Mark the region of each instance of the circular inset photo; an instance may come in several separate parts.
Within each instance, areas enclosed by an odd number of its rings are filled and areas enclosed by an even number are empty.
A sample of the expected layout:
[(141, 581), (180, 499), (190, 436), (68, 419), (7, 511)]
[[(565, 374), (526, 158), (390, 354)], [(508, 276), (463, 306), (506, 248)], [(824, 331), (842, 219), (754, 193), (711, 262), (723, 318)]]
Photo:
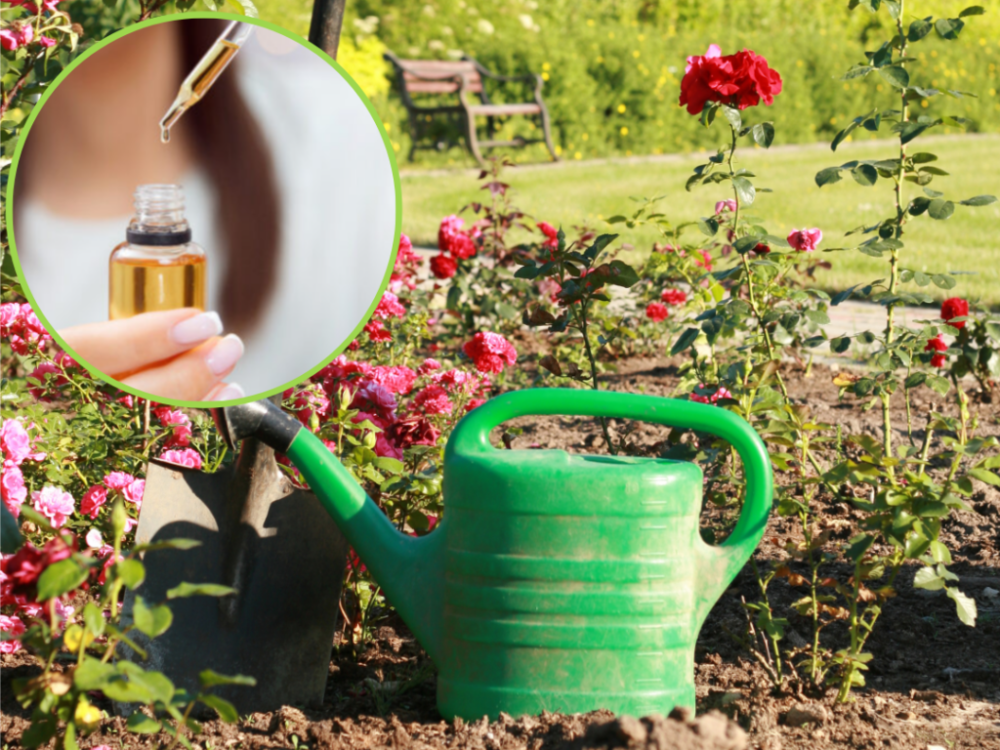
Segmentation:
[(59, 76), (34, 109), (12, 167), (9, 216), (14, 260), (36, 311), (71, 356), (94, 372), (137, 394), (172, 403), (218, 402), (270, 395), (316, 371), (360, 331), (388, 282), (397, 245), (401, 211), (398, 172), (389, 143), (371, 105), (353, 81), (327, 56), (298, 38), (254, 19), (215, 14), (143, 22), (96, 45)]

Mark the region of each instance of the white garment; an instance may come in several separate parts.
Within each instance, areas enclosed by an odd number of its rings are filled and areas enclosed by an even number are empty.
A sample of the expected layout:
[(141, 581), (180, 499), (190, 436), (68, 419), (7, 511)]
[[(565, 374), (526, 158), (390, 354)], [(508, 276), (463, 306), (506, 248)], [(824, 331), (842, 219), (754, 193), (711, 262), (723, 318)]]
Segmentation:
[[(393, 246), (397, 210), (393, 173), (382, 137), (366, 107), (337, 71), (303, 48), (283, 59), (248, 48), (226, 74), (238, 74), (240, 86), (271, 147), (281, 203), (280, 269), (266, 312), (252, 335), (245, 338), (246, 352), (227, 381), (240, 384), (249, 396), (297, 380), (343, 344), (368, 311), (386, 274)], [(59, 217), (34, 201), (20, 206), (15, 239), (26, 282), (43, 314), (55, 330), (107, 319), (108, 256), (123, 239), (130, 216), (110, 220), (90, 221)], [(184, 181), (186, 214), (196, 241), (207, 253), (209, 310), (217, 310), (225, 271), (214, 214), (215, 190), (203, 173), (194, 170)], [(257, 36), (273, 33), (256, 28)]]

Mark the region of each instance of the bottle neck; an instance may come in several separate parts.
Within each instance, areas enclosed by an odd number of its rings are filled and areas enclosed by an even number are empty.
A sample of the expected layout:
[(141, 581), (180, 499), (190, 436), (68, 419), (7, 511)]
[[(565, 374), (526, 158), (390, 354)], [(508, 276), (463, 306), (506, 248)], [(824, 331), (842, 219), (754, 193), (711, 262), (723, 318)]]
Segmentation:
[(136, 245), (173, 246), (191, 242), (191, 230), (184, 213), (184, 199), (182, 187), (175, 185), (155, 184), (138, 186), (134, 194), (134, 213), (126, 232), (129, 243)]

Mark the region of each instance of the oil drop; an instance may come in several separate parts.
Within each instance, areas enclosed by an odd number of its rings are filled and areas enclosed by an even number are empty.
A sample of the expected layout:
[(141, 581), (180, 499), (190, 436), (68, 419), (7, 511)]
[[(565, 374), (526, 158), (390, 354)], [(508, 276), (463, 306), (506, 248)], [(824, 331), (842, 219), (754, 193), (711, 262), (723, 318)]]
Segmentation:
[(110, 257), (109, 290), (109, 316), (111, 320), (127, 318), (141, 313), (187, 307), (205, 309), (207, 276), (205, 252), (191, 240), (191, 229), (184, 215), (183, 189), (177, 185), (141, 185), (134, 194), (135, 214), (126, 230), (126, 241), (115, 248)]

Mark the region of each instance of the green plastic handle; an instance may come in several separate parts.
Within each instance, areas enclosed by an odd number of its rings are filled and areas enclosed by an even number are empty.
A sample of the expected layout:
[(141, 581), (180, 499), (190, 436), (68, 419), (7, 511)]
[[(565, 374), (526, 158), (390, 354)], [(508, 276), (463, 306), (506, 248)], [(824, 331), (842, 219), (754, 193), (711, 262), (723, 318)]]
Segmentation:
[(763, 536), (773, 499), (773, 475), (765, 443), (745, 419), (720, 407), (690, 401), (636, 394), (563, 389), (527, 389), (494, 397), (465, 416), (456, 427), (447, 445), (446, 454), (465, 454), (496, 450), (489, 442), (490, 431), (502, 422), (518, 417), (533, 415), (561, 415), (626, 418), (712, 433), (728, 442), (737, 450), (745, 466), (746, 494), (740, 517), (731, 535), (720, 545), (714, 546), (698, 541), (695, 551), (699, 560), (696, 592), (699, 627), (718, 597), (743, 566)]

